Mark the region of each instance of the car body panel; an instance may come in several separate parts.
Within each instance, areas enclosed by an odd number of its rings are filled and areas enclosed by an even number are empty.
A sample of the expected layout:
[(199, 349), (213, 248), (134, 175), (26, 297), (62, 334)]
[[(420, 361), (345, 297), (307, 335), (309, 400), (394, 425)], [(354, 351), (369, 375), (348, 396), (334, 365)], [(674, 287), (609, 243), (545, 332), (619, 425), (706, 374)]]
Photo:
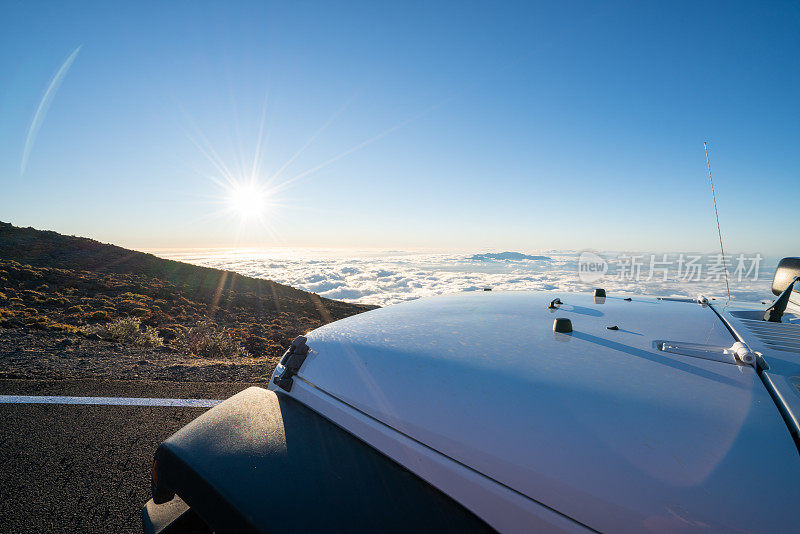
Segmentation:
[[(640, 297), (595, 299), (590, 295), (538, 292), (477, 292), (426, 299), (357, 315), (317, 329), (307, 336), (311, 351), (297, 376), (306, 383), (429, 448), (575, 520), (597, 530), (702, 530), (706, 529), (785, 530), (795, 526), (789, 512), (798, 501), (800, 473), (797, 451), (779, 411), (753, 368), (661, 352), (656, 343), (661, 340), (729, 347), (736, 341), (714, 310), (700, 304)], [(551, 328), (555, 317), (569, 317), (575, 330), (570, 334), (555, 334)], [(558, 296), (565, 302), (549, 310), (548, 303)]]
[(458, 534), (492, 532), (491, 528), (473, 513), (408, 470), (284, 392), (250, 387), (206, 412), (164, 441), (155, 452), (156, 495), (160, 488), (176, 493), (178, 497), (155, 499), (144, 508), (143, 521), (145, 528), (154, 531), (170, 524), (175, 516), (189, 512), (181, 500), (213, 531), (219, 533), (284, 533), (338, 531), (403, 533), (428, 530)]
[(357, 410), (297, 377), (290, 395), (393, 460), (402, 465), (471, 511), (493, 528), (506, 534), (526, 534), (532, 532), (565, 533), (576, 533), (594, 532), (594, 530), (534, 500), (529, 498), (465, 465), (458, 462)]

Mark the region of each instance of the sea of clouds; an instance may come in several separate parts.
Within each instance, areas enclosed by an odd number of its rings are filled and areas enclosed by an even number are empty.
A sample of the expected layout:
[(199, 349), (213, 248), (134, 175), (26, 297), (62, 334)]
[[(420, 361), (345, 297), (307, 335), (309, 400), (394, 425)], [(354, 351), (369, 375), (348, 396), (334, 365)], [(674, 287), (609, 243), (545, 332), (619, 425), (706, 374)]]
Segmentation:
[[(193, 264), (225, 269), (253, 277), (269, 279), (333, 299), (384, 306), (427, 296), (489, 288), (496, 290), (531, 290), (588, 291), (596, 287), (604, 287), (607, 291), (664, 296), (726, 296), (725, 280), (719, 269), (713, 270), (714, 258), (711, 254), (701, 257), (705, 270), (690, 279), (679, 260), (684, 255), (596, 253), (609, 264), (608, 272), (598, 280), (585, 281), (578, 274), (581, 251), (541, 251), (534, 255), (515, 252), (487, 253), (480, 251), (461, 253), (440, 253), (412, 251), (270, 250), (153, 250), (155, 255)], [(777, 259), (764, 259), (753, 269), (755, 255), (747, 256), (748, 265), (739, 257), (740, 272), (736, 272), (736, 256), (728, 259), (732, 299), (755, 301), (771, 298), (770, 285)]]

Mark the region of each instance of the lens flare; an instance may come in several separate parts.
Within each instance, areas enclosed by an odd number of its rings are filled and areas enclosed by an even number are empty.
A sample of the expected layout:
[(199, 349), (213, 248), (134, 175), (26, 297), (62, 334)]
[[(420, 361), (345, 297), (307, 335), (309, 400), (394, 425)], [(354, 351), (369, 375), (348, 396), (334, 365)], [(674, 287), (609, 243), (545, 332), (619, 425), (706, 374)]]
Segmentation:
[(267, 213), (269, 202), (269, 194), (265, 189), (253, 183), (247, 183), (243, 184), (234, 184), (229, 188), (227, 202), (230, 210), (244, 219), (262, 218)]
[(24, 175), (26, 169), (32, 146), (50, 105), (63, 80), (81, 49), (82, 45), (74, 50), (61, 65), (51, 80), (38, 106), (30, 125), (24, 146), (20, 169), (20, 174)]

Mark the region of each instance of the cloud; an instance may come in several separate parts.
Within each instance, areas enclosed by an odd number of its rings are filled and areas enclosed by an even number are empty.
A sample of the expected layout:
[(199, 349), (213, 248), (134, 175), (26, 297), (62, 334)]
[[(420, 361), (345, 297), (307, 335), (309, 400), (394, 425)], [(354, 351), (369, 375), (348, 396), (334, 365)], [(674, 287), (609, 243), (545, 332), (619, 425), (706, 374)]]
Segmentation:
[(346, 300), (356, 300), (368, 295), (370, 291), (365, 289), (345, 288), (341, 288), (330, 291), (321, 294), (322, 296), (333, 299)]
[[(233, 270), (251, 276), (270, 279), (334, 299), (385, 306), (413, 299), (447, 293), (481, 290), (488, 287), (494, 290), (535, 290), (590, 291), (596, 286), (603, 287), (608, 291), (665, 296), (695, 296), (699, 293), (720, 297), (725, 295), (725, 280), (688, 282), (673, 278), (632, 281), (611, 275), (596, 284), (584, 283), (578, 278), (576, 252), (548, 252), (549, 261), (492, 261), (488, 267), (485, 263), (465, 261), (465, 255), (449, 254), (421, 254), (397, 252), (391, 254), (345, 257), (309, 252), (293, 254), (291, 259), (278, 255), (260, 254), (257, 260), (232, 253), (217, 251), (172, 254), (161, 251), (158, 255), (196, 264)], [(771, 274), (765, 269), (757, 281), (731, 281), (731, 292), (735, 299), (750, 300), (769, 297)]]

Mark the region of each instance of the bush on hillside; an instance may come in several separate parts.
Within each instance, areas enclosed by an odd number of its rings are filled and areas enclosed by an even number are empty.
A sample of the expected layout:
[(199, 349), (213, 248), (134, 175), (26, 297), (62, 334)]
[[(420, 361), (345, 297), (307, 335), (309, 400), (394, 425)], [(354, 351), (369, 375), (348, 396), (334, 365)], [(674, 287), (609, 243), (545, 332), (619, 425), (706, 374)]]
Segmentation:
[(91, 333), (95, 333), (104, 339), (129, 344), (144, 346), (155, 347), (163, 345), (163, 341), (154, 327), (143, 326), (138, 318), (122, 318), (107, 324), (96, 326), (91, 329)]
[(107, 322), (111, 320), (107, 312), (100, 310), (85, 314), (86, 320), (90, 322)]
[(245, 352), (238, 337), (231, 329), (225, 328), (218, 328), (214, 323), (204, 322), (197, 326), (190, 328), (184, 338), (188, 348), (191, 353), (202, 357), (225, 357), (244, 356)]

